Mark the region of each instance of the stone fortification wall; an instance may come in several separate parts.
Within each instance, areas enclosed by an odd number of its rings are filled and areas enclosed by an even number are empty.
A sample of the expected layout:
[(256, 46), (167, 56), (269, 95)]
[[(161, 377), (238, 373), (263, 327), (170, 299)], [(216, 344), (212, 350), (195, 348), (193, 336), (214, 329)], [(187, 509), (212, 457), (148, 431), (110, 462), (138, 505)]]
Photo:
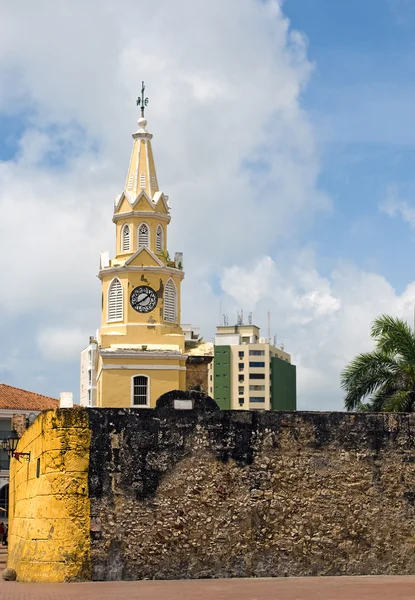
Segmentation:
[(415, 415), (350, 414), (338, 413), (219, 412), (178, 411), (168, 407), (157, 410), (90, 410), (91, 448), (89, 483), (91, 510), (91, 555), (93, 579), (179, 578), (415, 573)]
[(23, 434), (17, 448), (19, 452), (30, 452), (30, 461), (23, 457), (11, 459), (10, 472), (9, 537), (8, 567), (15, 569), (20, 581), (55, 582), (85, 579), (90, 577), (89, 535), (90, 527), (88, 491), (88, 472), (90, 433), (86, 411), (73, 409), (44, 411)]
[(8, 566), (15, 568), (21, 581), (106, 580), (122, 579), (377, 574), (415, 574), (415, 415), (220, 411), (208, 410), (196, 393), (188, 394), (195, 402), (198, 410), (175, 410), (174, 405), (183, 407), (184, 391), (180, 403), (174, 402), (173, 392), (161, 398), (158, 409), (69, 409), (44, 412), (20, 439), (18, 450), (31, 452), (30, 462), (12, 460), (10, 538)]

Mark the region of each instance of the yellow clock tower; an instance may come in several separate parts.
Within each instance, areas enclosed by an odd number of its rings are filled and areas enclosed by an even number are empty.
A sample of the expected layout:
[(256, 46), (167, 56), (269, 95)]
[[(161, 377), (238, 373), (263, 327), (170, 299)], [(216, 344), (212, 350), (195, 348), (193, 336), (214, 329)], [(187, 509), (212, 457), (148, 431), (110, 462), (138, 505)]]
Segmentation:
[(168, 198), (159, 189), (151, 144), (152, 134), (146, 130), (147, 122), (143, 115), (146, 102), (143, 85), (142, 96), (137, 102), (141, 107), (141, 117), (138, 121), (138, 130), (133, 135), (133, 146), (125, 188), (121, 195), (116, 198), (113, 218), (116, 228), (116, 250), (114, 259), (110, 259), (107, 252), (102, 253), (99, 275), (102, 285), (102, 319), (98, 337), (97, 394), (97, 407), (154, 407), (159, 395), (174, 389), (185, 389), (186, 359), (184, 352), (184, 335), (180, 325), (180, 287), (184, 276), (181, 253), (176, 253), (174, 260), (170, 259), (167, 249), (168, 227), (171, 219)]

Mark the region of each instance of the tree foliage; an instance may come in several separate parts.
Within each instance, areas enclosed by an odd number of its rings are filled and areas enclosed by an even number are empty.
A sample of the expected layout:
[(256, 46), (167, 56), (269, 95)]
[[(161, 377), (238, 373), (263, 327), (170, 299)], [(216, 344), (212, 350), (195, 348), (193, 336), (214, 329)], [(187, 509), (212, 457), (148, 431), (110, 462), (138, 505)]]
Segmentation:
[(341, 374), (341, 386), (346, 391), (345, 402), (346, 410), (363, 411), (409, 412), (415, 411), (415, 334), (408, 324), (402, 320), (386, 315), (382, 315), (373, 322), (371, 335), (377, 343), (374, 351), (360, 354), (354, 358)]

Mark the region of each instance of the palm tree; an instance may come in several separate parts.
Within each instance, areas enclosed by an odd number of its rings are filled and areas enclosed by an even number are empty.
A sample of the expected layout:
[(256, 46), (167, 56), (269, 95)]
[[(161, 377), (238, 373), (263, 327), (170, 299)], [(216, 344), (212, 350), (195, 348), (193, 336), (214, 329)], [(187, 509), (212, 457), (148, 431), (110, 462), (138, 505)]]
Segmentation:
[(341, 375), (341, 386), (346, 391), (345, 406), (347, 410), (362, 411), (415, 412), (415, 333), (405, 321), (386, 315), (382, 315), (373, 322), (371, 335), (376, 341), (375, 351), (360, 354), (344, 369)]

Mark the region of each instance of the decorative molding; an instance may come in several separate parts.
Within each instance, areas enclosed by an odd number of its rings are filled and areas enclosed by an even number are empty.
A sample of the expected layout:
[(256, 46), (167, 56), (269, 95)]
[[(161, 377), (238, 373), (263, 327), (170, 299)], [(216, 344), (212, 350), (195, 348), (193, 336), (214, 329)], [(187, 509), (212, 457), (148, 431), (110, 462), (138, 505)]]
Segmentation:
[(158, 212), (144, 211), (137, 211), (133, 210), (125, 213), (117, 213), (113, 215), (112, 221), (115, 223), (121, 219), (126, 219), (131, 217), (135, 217), (143, 219), (146, 218), (156, 218), (169, 224), (171, 220), (171, 216), (163, 213)]
[(100, 280), (104, 274), (106, 275), (110, 274), (118, 276), (122, 273), (135, 272), (151, 272), (159, 274), (161, 273), (166, 275), (179, 277), (180, 281), (184, 278), (185, 275), (183, 270), (171, 267), (147, 266), (129, 266), (122, 265), (118, 266), (113, 266), (105, 269), (101, 269), (97, 276)]
[[(165, 266), (163, 262), (152, 252), (148, 246), (140, 246), (140, 248), (125, 262), (125, 266), (128, 266), (135, 258), (139, 256), (141, 252), (146, 252), (157, 262), (160, 267), (164, 267)], [(147, 223), (141, 222), (138, 228), (137, 235), (137, 243), (139, 239), (139, 227), (144, 224), (148, 227)], [(150, 231), (149, 233), (149, 243), (150, 241)]]
[[(133, 327), (160, 327), (171, 328), (176, 327), (181, 328), (179, 327), (181, 326), (176, 323), (171, 323), (167, 324), (155, 322), (156, 323), (138, 323), (126, 322), (121, 324), (126, 326)], [(99, 328), (102, 329), (111, 329), (114, 327), (111, 325), (103, 325)]]
[(112, 364), (106, 365), (104, 364), (102, 368), (104, 370), (135, 370), (139, 369), (144, 370), (173, 370), (186, 371), (186, 367), (175, 365), (145, 365), (141, 364), (137, 365), (120, 365)]
[(100, 356), (103, 358), (108, 358), (112, 357), (119, 358), (142, 358), (158, 360), (187, 360), (188, 356), (187, 354), (173, 353), (166, 351), (133, 351), (126, 349), (118, 349), (114, 350), (106, 349), (100, 349)]

